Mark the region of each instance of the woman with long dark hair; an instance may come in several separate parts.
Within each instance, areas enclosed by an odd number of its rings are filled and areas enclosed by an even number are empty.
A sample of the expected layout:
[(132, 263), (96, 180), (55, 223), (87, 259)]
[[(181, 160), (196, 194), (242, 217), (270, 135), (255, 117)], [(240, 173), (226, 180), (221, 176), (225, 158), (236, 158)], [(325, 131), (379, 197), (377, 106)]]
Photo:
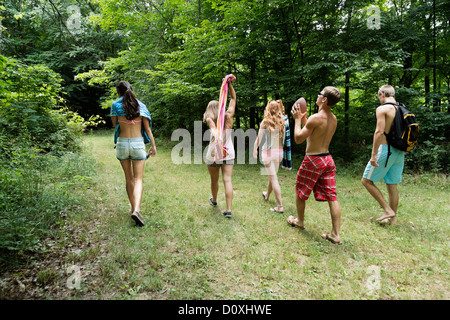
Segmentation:
[[(156, 148), (154, 139), (151, 129), (151, 116), (146, 106), (136, 98), (131, 86), (127, 81), (120, 81), (116, 86), (116, 90), (119, 97), (117, 101), (113, 102), (111, 108), (111, 117), (115, 132), (114, 141), (116, 145), (116, 157), (120, 162), (124, 172), (126, 181), (126, 189), (131, 207), (131, 216), (138, 226), (144, 226), (144, 221), (140, 213), (143, 190), (143, 179), (145, 160), (150, 156), (156, 156)], [(151, 147), (147, 153), (145, 147), (147, 142), (151, 142)]]

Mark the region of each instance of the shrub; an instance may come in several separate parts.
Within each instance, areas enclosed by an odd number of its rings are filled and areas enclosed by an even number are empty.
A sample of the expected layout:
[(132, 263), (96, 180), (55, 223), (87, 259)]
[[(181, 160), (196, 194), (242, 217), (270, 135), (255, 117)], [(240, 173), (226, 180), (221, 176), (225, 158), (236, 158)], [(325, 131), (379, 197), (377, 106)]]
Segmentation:
[(47, 67), (39, 65), (25, 65), (16, 60), (0, 56), (0, 78), (4, 80), (0, 85), (0, 254), (0, 262), (5, 261), (3, 254), (7, 252), (16, 252), (34, 251), (39, 249), (41, 239), (53, 233), (62, 221), (60, 214), (77, 203), (81, 203), (73, 189), (89, 180), (93, 173), (94, 162), (81, 153), (81, 136), (88, 123), (80, 116), (64, 107), (64, 101), (61, 97), (61, 78)]
[(41, 238), (54, 235), (57, 226), (63, 223), (63, 218), (74, 206), (83, 204), (82, 198), (74, 192), (75, 187), (79, 187), (89, 182), (94, 174), (94, 161), (81, 153), (66, 153), (58, 158), (50, 153), (44, 154), (32, 150), (27, 152), (11, 152), (18, 157), (9, 164), (2, 163), (0, 167), (0, 250), (4, 250), (20, 252), (39, 250)]

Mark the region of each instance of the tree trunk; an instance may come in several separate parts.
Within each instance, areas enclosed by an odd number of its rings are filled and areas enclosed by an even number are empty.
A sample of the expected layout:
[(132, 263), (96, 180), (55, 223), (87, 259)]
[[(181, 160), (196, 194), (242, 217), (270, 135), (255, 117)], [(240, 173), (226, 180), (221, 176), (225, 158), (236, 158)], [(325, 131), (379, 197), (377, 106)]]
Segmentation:
[(345, 141), (349, 141), (349, 106), (350, 86), (349, 88), (350, 80), (350, 71), (347, 71), (345, 75), (345, 99), (344, 108), (345, 112), (344, 123), (344, 137)]
[(255, 113), (256, 113), (256, 109), (255, 107), (251, 107), (249, 108), (250, 112), (250, 122), (249, 124), (250, 128), (255, 129), (255, 122), (256, 118)]
[(424, 79), (425, 99), (425, 105), (428, 106), (429, 104), (430, 83), (430, 79), (428, 67), (430, 62), (430, 57), (427, 50), (425, 56), (425, 75)]
[(412, 74), (411, 69), (413, 66), (412, 57), (412, 53), (411, 51), (409, 56), (405, 58), (403, 65), (404, 73), (403, 72), (402, 82), (404, 87), (406, 88), (410, 88), (412, 83)]

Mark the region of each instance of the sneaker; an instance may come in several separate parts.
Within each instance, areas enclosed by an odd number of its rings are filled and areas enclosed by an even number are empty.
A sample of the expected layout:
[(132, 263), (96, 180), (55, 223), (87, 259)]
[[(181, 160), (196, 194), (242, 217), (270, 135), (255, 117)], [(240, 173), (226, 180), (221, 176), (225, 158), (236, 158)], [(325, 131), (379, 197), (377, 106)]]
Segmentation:
[(217, 206), (217, 202), (215, 202), (212, 200), (213, 198), (211, 195), (209, 199), (210, 201), (213, 206)]
[(138, 226), (144, 226), (144, 222), (142, 217), (138, 211), (134, 211), (131, 216)]
[(231, 211), (227, 212), (225, 212), (227, 211), (223, 212), (223, 215), (228, 218), (231, 218), (232, 216)]

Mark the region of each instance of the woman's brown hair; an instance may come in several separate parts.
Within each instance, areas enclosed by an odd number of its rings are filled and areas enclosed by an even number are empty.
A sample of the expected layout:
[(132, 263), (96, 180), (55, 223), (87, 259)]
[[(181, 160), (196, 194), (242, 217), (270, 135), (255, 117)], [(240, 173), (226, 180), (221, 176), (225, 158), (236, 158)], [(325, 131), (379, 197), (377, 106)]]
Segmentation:
[(123, 97), (122, 104), (123, 108), (126, 113), (126, 118), (129, 120), (135, 119), (135, 118), (140, 116), (139, 104), (133, 91), (130, 84), (125, 81), (120, 81), (116, 86), (116, 90), (121, 97)]

